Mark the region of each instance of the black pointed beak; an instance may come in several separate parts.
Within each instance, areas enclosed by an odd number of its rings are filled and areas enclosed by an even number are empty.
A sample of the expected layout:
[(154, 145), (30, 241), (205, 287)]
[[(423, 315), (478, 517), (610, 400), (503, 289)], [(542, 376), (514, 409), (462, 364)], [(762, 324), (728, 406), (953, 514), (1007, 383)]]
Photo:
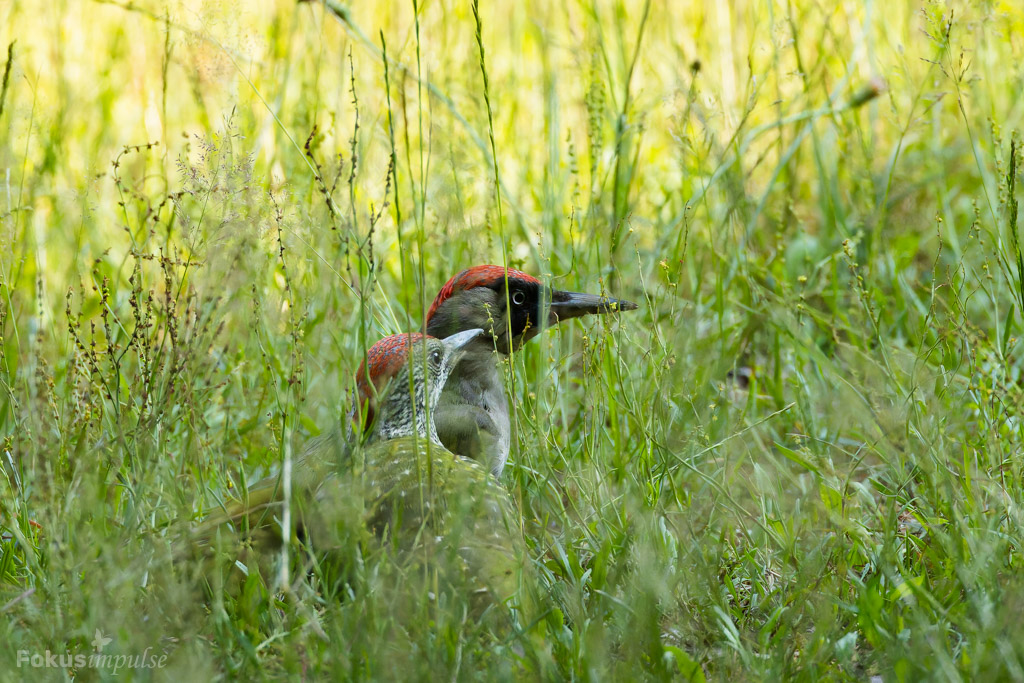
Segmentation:
[(554, 325), (561, 321), (589, 314), (605, 314), (637, 309), (638, 305), (630, 301), (589, 294), (552, 290), (551, 295), (551, 300), (549, 304), (548, 325)]

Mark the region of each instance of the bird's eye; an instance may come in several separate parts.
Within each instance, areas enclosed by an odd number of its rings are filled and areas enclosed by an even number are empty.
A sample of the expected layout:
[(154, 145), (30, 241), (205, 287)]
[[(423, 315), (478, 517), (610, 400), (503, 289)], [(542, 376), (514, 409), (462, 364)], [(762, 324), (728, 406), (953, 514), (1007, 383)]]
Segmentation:
[(525, 301), (525, 294), (521, 291), (515, 291), (512, 295), (511, 299), (514, 304), (518, 305), (522, 305)]
[(438, 364), (441, 362), (442, 357), (442, 353), (438, 350), (434, 350), (431, 354), (431, 359), (433, 363)]

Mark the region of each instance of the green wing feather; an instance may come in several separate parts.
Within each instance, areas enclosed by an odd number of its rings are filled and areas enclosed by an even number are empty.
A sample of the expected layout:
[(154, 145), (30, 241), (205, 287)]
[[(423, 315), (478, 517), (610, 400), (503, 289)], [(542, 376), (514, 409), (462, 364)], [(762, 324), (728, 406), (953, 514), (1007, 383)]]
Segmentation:
[(519, 519), (506, 492), (482, 466), (473, 460), (457, 456), (437, 445), (431, 445), (428, 451), (426, 441), (407, 438), (380, 443), (365, 453), (365, 467), (362, 477), (370, 504), (367, 511), (370, 524), (379, 534), (392, 537), (407, 548), (410, 544), (439, 545), (457, 552), (463, 561), (468, 579), (478, 592), (486, 591), (502, 602), (517, 593), (525, 555)]
[[(363, 524), (407, 553), (426, 551), (428, 556), (453, 558), (471, 591), (502, 602), (519, 592), (526, 554), (518, 517), (507, 493), (482, 466), (421, 438), (407, 437), (378, 442), (361, 448), (349, 448), (340, 433), (331, 433), (310, 443), (293, 465), (292, 508), (298, 534), (318, 552), (326, 552), (352, 537), (350, 525)], [(280, 546), (283, 490), (279, 474), (250, 485), (241, 500), (233, 501), (199, 525), (191, 536), (198, 546), (209, 545), (219, 533), (238, 533), (244, 538), (242, 545), (268, 551)]]

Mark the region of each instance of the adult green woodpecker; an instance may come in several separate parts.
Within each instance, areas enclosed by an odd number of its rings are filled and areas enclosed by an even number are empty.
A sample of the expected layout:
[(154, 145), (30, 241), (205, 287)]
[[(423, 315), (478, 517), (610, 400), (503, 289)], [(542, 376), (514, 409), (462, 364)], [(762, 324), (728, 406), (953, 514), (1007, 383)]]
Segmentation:
[(565, 320), (589, 314), (603, 314), (639, 308), (635, 303), (607, 297), (552, 289), (525, 272), (494, 265), (480, 265), (462, 271), (450, 279), (440, 290), (429, 309), (426, 324), (426, 333), (439, 337), (474, 328), (482, 328), (488, 332), (468, 344), (466, 353), (447, 382), (433, 417), (440, 440), (450, 451), (486, 464), (495, 477), (500, 476), (508, 456), (511, 438), (511, 426), (508, 401), (497, 362), (497, 354), (507, 355), (546, 328)]

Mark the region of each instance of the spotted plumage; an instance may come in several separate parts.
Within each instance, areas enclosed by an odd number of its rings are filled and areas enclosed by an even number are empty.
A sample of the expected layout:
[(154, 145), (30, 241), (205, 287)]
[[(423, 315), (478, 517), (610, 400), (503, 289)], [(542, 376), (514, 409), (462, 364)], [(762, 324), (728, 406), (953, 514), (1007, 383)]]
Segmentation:
[[(460, 332), (443, 340), (423, 335), (396, 335), (382, 339), (367, 352), (366, 365), (360, 368), (356, 382), (359, 401), (375, 414), (360, 444), (345, 454), (349, 461), (343, 469), (319, 450), (294, 464), (293, 505), (297, 534), (319, 552), (327, 552), (352, 536), (345, 528), (353, 523), (353, 511), (377, 536), (395, 541), (406, 551), (431, 545), (429, 556), (450, 556), (463, 583), (501, 601), (517, 592), (524, 551), (517, 516), (507, 494), (479, 464), (446, 451), (428, 415), (434, 410), (447, 377), (481, 329)], [(281, 491), (279, 477), (270, 477), (247, 488), (248, 496), (204, 524), (205, 534), (226, 526), (247, 531), (247, 544), (271, 548), (280, 543)]]
[[(356, 387), (357, 407), (365, 416), (364, 426), (372, 429), (367, 438), (367, 442), (392, 439), (415, 433), (440, 445), (432, 419), (428, 421), (428, 406), (433, 406), (458, 357), (446, 353), (440, 340), (417, 333), (392, 335), (381, 339), (367, 351), (367, 356), (357, 372)], [(413, 378), (411, 388), (409, 380), (410, 371)], [(386, 388), (394, 384), (394, 389)]]

